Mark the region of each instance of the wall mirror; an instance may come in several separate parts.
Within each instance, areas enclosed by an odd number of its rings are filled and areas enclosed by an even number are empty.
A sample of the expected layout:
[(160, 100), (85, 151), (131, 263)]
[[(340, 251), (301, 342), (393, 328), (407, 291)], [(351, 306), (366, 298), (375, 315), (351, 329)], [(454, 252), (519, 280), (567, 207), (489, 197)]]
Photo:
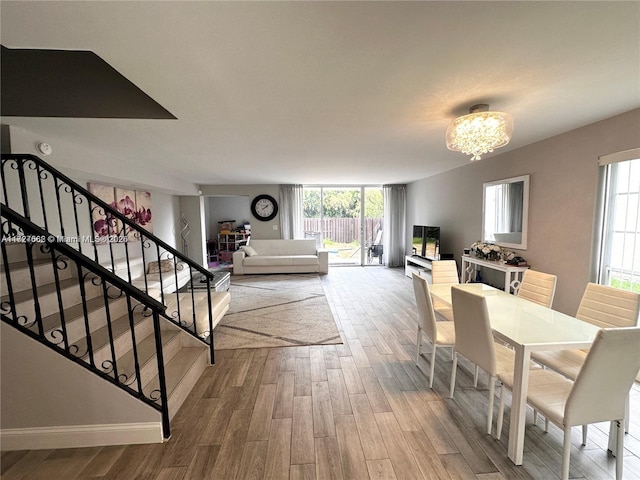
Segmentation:
[(529, 192), (529, 175), (488, 182), (483, 184), (483, 241), (496, 244), (503, 247), (526, 250), (527, 246), (527, 235)]

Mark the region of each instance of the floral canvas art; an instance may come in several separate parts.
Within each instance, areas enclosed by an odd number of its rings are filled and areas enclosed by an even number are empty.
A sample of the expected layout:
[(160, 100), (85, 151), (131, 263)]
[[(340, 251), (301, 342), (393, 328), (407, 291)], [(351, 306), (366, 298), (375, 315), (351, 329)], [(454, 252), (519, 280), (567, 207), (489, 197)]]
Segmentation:
[[(88, 183), (88, 190), (123, 215), (152, 233), (151, 192), (138, 191), (96, 183)], [(116, 218), (97, 206), (93, 211), (93, 227), (96, 237), (103, 238), (110, 236), (122, 236), (127, 235), (130, 242), (139, 239)]]

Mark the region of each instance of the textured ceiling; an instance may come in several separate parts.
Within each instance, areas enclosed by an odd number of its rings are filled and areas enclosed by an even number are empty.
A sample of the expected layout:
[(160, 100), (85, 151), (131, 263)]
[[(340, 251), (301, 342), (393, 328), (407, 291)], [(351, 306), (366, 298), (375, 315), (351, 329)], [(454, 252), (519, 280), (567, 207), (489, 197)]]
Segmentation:
[(178, 118), (174, 120), (92, 119), (6, 117), (2, 122), (37, 133), (54, 146), (57, 138), (97, 152), (116, 167), (134, 165), (197, 184), (272, 183), (347, 183), (370, 184), (408, 182), (466, 164), (467, 156), (446, 150), (444, 135), (448, 122), (476, 103), (489, 103), (492, 109), (510, 112), (515, 118), (515, 137), (503, 152), (636, 108), (640, 106), (640, 2), (208, 2), (135, 1), (119, 2), (1, 2), (1, 43), (8, 48), (43, 48), (93, 51)]

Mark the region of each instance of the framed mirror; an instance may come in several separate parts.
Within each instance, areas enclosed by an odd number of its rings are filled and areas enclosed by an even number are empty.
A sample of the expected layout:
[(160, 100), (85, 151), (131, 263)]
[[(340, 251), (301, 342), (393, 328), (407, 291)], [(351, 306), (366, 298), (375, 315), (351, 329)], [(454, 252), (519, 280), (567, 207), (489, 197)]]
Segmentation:
[(522, 176), (489, 182), (483, 184), (483, 233), (482, 238), (484, 242), (493, 243), (506, 248), (526, 250), (527, 246), (527, 235), (529, 192), (529, 175)]

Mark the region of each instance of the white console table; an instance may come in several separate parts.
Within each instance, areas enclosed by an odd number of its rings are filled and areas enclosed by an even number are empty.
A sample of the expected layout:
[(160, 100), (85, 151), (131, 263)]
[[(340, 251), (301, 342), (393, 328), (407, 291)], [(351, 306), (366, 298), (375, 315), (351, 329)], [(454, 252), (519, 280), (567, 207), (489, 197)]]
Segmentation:
[(475, 277), (475, 273), (478, 266), (499, 271), (504, 273), (504, 291), (510, 293), (512, 289), (515, 294), (518, 291), (524, 272), (530, 267), (526, 266), (517, 266), (509, 265), (501, 261), (496, 261), (486, 260), (468, 255), (462, 255), (462, 283), (471, 283)]

